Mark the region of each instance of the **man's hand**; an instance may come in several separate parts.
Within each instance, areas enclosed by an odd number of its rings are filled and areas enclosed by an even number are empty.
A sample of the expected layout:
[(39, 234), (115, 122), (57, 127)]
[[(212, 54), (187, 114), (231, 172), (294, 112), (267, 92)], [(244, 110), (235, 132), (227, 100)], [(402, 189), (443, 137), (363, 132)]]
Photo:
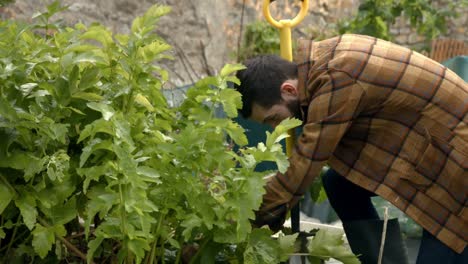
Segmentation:
[(282, 227), (285, 221), (287, 213), (287, 208), (286, 203), (282, 205), (278, 206), (269, 211), (265, 212), (266, 211), (259, 211), (255, 212), (256, 216), (255, 220), (251, 223), (256, 227), (260, 227), (264, 225), (268, 225), (271, 230), (275, 232), (279, 231)]

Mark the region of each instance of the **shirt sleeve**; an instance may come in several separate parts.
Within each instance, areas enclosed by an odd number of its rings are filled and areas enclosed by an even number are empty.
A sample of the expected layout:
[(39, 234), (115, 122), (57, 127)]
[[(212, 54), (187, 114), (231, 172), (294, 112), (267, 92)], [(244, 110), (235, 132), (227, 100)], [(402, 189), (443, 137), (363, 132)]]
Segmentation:
[(267, 182), (266, 191), (260, 211), (267, 212), (285, 203), (289, 209), (296, 204), (308, 188), (332, 154), (354, 119), (359, 113), (362, 106), (365, 93), (361, 86), (345, 72), (334, 70), (328, 70), (307, 85), (310, 91), (315, 86), (313, 97), (309, 104), (306, 124), (303, 127), (303, 131), (298, 140), (290, 159), (290, 166), (284, 174), (278, 173)]

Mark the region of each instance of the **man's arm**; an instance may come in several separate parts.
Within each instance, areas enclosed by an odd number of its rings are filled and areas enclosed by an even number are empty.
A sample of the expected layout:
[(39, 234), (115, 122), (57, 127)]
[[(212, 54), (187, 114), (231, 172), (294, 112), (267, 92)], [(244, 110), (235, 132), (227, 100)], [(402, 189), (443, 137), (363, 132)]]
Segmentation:
[(284, 211), (289, 209), (297, 203), (313, 181), (332, 154), (343, 136), (362, 107), (365, 93), (361, 86), (345, 72), (329, 70), (308, 85), (320, 85), (309, 105), (307, 123), (303, 126), (303, 131), (289, 160), (290, 166), (285, 174), (278, 173), (267, 182), (266, 193), (263, 198), (263, 203), (257, 215), (257, 225), (262, 225), (262, 219), (273, 219), (277, 217), (284, 217)]

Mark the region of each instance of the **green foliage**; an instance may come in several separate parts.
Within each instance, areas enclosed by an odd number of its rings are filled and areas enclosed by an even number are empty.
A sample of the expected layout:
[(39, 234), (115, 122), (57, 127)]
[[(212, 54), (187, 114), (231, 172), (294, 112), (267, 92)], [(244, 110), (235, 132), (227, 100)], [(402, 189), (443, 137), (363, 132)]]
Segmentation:
[(15, 0), (0, 0), (0, 7), (2, 7), (12, 3), (14, 3)]
[(321, 263), (321, 260), (328, 260), (331, 258), (338, 260), (346, 264), (359, 264), (360, 262), (356, 256), (352, 253), (350, 249), (344, 246), (343, 236), (343, 232), (337, 232), (320, 230), (316, 233), (315, 237), (311, 239), (308, 246), (309, 254), (310, 254), (309, 259), (310, 263)]
[(280, 50), (280, 43), (279, 34), (278, 30), (273, 27), (268, 23), (264, 21), (256, 21), (246, 26), (245, 31), (243, 35), (243, 40), (241, 48), (239, 52), (239, 59), (242, 61), (256, 55), (265, 54), (279, 54)]
[[(186, 100), (178, 107), (170, 109), (161, 91), (168, 75), (157, 62), (170, 57), (165, 52), (171, 47), (153, 32), (159, 17), (171, 11), (168, 7), (156, 5), (134, 20), (130, 35), (116, 35), (100, 24), (65, 27), (49, 19), (64, 7), (55, 2), (44, 12), (36, 14), (34, 24), (27, 25), (12, 21), (0, 21), (0, 171), (0, 262), (6, 261), (47, 263), (76, 258), (71, 248), (83, 252), (88, 262), (155, 263), (174, 256), (173, 262), (180, 262), (183, 249), (190, 246), (199, 248), (193, 262), (215, 259), (220, 252), (239, 262), (262, 259), (270, 263), (284, 260), (291, 250), (292, 239), (273, 240), (268, 232), (261, 230), (252, 231), (250, 221), (262, 202), (264, 173), (255, 172), (256, 165), (264, 160), (275, 161), (283, 170), (289, 165), (279, 142), (286, 130), (297, 125), (298, 120), (286, 120), (279, 126), (280, 130), (268, 135), (267, 144), (260, 143), (257, 147), (242, 148), (237, 153), (231, 149), (228, 138), (241, 146), (248, 142), (243, 129), (230, 118), (236, 116), (241, 104), (240, 94), (228, 87), (228, 82), (239, 82), (233, 75), (242, 65), (226, 65), (217, 76), (211, 76), (201, 80), (188, 90)], [(214, 115), (217, 108), (223, 108), (228, 119)], [(267, 257), (268, 251), (276, 254)]]
[(466, 0), (456, 1), (444, 1), (442, 6), (436, 6), (429, 0), (365, 0), (360, 3), (357, 15), (349, 21), (341, 21), (338, 26), (338, 30), (340, 34), (347, 33), (353, 33), (369, 35), (388, 40), (393, 38), (389, 29), (391, 25), (395, 23), (396, 18), (403, 16), (409, 19), (411, 26), (416, 29), (419, 34), (423, 36), (429, 41), (446, 32), (446, 27), (447, 19), (457, 15), (456, 10), (461, 4), (466, 6)]

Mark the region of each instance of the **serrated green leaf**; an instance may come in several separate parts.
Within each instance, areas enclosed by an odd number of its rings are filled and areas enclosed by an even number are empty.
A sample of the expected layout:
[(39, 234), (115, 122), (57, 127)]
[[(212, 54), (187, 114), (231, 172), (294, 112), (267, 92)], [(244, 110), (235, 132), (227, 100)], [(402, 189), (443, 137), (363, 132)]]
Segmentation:
[(161, 183), (160, 177), (160, 173), (156, 169), (146, 166), (139, 166), (137, 169), (137, 173), (140, 175), (145, 176), (149, 181), (157, 183)]
[(299, 233), (295, 233), (297, 234), (287, 235), (280, 235), (278, 238), (279, 246), (281, 250), (281, 255), (280, 257), (281, 261), (285, 261), (289, 259), (291, 254), (292, 254), (297, 251), (295, 244), (296, 241)]
[(131, 134), (131, 125), (128, 120), (126, 120), (124, 116), (120, 113), (112, 119), (112, 123), (114, 127), (115, 133), (116, 138), (121, 140), (129, 145), (129, 152), (133, 151), (134, 145), (134, 141)]
[(6, 233), (4, 232), (2, 227), (0, 227), (0, 239), (4, 239), (6, 237)]
[(73, 57), (72, 63), (74, 64), (85, 63), (92, 63), (90, 64), (100, 63), (104, 64), (105, 62), (105, 61), (102, 57), (97, 55), (95, 52), (91, 51), (87, 52), (81, 53), (77, 56)]
[(139, 93), (135, 96), (135, 102), (145, 107), (148, 111), (153, 112), (155, 110), (153, 106), (145, 96)]
[(126, 244), (130, 251), (134, 253), (137, 258), (136, 263), (141, 263), (141, 261), (145, 256), (145, 251), (149, 251), (150, 249), (149, 245), (147, 241), (142, 239), (129, 239)]
[(104, 27), (100, 25), (95, 25), (97, 26), (91, 26), (88, 30), (88, 31), (81, 35), (81, 39), (90, 39), (95, 40), (99, 42), (105, 47), (109, 46), (113, 42), (111, 33), (105, 28)]
[(278, 171), (281, 173), (285, 173), (287, 170), (290, 164), (289, 165), (289, 160), (285, 157), (287, 156), (280, 155), (282, 156), (276, 156), (275, 161), (278, 168)]
[(221, 90), (219, 96), (220, 96), (224, 111), (225, 111), (228, 117), (232, 118), (237, 117), (238, 113), (237, 109), (243, 108), (242, 107), (242, 103), (241, 94), (233, 89), (223, 89), (225, 90)]
[(146, 62), (152, 62), (156, 57), (162, 53), (171, 49), (170, 45), (161, 41), (154, 41), (154, 42), (139, 48), (137, 52), (139, 58), (141, 58)]
[(80, 91), (82, 91), (94, 86), (95, 86), (98, 81), (99, 81), (101, 70), (99, 67), (95, 66), (91, 66), (86, 68), (82, 71), (80, 82), (78, 87)]
[(91, 263), (93, 258), (93, 256), (96, 251), (104, 240), (104, 237), (100, 236), (98, 236), (93, 240), (91, 240), (88, 244), (87, 259), (87, 263)]
[(74, 219), (77, 215), (76, 206), (76, 199), (77, 198), (73, 197), (63, 204), (61, 203), (49, 209), (43, 208), (42, 210), (52, 222), (55, 225), (62, 225), (67, 223)]
[(71, 96), (71, 92), (70, 87), (68, 80), (62, 77), (60, 77), (56, 79), (54, 87), (55, 95), (56, 99), (61, 103), (59, 104), (65, 105), (65, 106), (69, 104)]
[(43, 259), (47, 256), (48, 253), (51, 249), (55, 241), (55, 237), (54, 230), (50, 228), (47, 228), (39, 224), (36, 224), (34, 229), (32, 232), (33, 235), (32, 244), (37, 254)]
[(32, 195), (25, 192), (21, 192), (21, 194), (15, 202), (16, 205), (20, 210), (24, 222), (27, 227), (31, 230), (33, 229), (35, 224), (36, 224), (37, 211), (36, 206), (36, 201), (35, 199)]
[(115, 137), (115, 133), (112, 127), (112, 126), (111, 122), (109, 122), (103, 119), (98, 119), (90, 124), (86, 125), (82, 132), (81, 131), (80, 136), (78, 140), (78, 143), (89, 137), (93, 137), (98, 133), (100, 132), (108, 134)]
[(14, 197), (14, 193), (10, 189), (3, 181), (4, 180), (0, 179), (0, 215), (2, 214), (5, 209), (9, 204)]
[(302, 124), (300, 120), (293, 118), (292, 119), (288, 118), (283, 120), (282, 121), (279, 125), (275, 127), (274, 131), (270, 134), (271, 133), (267, 132), (266, 146), (269, 147), (273, 146), (274, 143), (276, 143), (289, 136), (287, 133), (287, 131), (296, 127)]
[(196, 215), (194, 214), (190, 215), (187, 215), (187, 216), (180, 224), (181, 227), (184, 227), (184, 230), (182, 231), (182, 235), (186, 241), (187, 240), (193, 235), (191, 233), (193, 229), (199, 227), (203, 225), (203, 220)]
[(311, 256), (319, 258), (323, 260), (327, 260), (333, 258), (347, 264), (359, 264), (360, 262), (356, 256), (352, 253), (350, 249), (344, 246), (343, 232), (338, 231), (326, 230), (320, 229), (310, 241), (308, 247), (309, 253)]
[(240, 125), (236, 123), (231, 120), (220, 120), (226, 125), (225, 130), (228, 134), (231, 139), (239, 146), (243, 146), (247, 144), (248, 144), (248, 140), (245, 134), (244, 130)]
[(88, 107), (99, 112), (101, 112), (102, 115), (104, 120), (109, 121), (114, 114), (115, 114), (115, 111), (110, 105), (103, 103), (94, 102), (90, 102), (86, 104)]
[(231, 74), (239, 70), (245, 69), (246, 67), (244, 65), (240, 64), (226, 64), (222, 69), (220, 73), (221, 78), (222, 77), (226, 77)]
[(280, 263), (279, 256), (280, 248), (278, 242), (271, 238), (271, 231), (266, 229), (254, 229), (250, 235), (248, 243), (245, 251), (244, 252), (244, 263), (249, 264), (259, 264), (266, 263), (264, 264), (276, 263)]
[(38, 84), (36, 83), (24, 83), (26, 84), (22, 84), (19, 88), (23, 95), (23, 96), (27, 96), (31, 93), (34, 88), (38, 86)]
[(100, 101), (104, 98), (103, 97), (97, 94), (93, 93), (82, 92), (78, 92), (74, 94), (73, 93), (72, 98), (78, 99), (82, 99), (88, 101)]
[(80, 169), (85, 163), (88, 159), (91, 154), (98, 150), (105, 150), (112, 151), (112, 142), (108, 140), (104, 140), (104, 141), (98, 138), (92, 140), (84, 147), (80, 156), (80, 161), (79, 165)]

